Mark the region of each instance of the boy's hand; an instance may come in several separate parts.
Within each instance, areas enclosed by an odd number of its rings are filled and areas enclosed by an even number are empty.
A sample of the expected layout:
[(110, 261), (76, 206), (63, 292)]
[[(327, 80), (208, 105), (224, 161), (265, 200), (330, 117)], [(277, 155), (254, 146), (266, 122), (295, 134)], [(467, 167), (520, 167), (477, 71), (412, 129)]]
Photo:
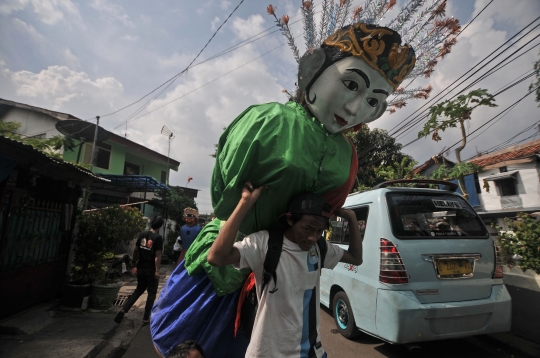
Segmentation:
[(244, 185), (242, 189), (242, 200), (243, 200), (251, 207), (253, 206), (258, 199), (261, 193), (266, 187), (264, 186), (258, 188), (254, 188), (251, 182), (247, 181)]
[(338, 209), (337, 209), (334, 214), (338, 216), (340, 216), (349, 220), (356, 221), (356, 215), (353, 210), (342, 208)]

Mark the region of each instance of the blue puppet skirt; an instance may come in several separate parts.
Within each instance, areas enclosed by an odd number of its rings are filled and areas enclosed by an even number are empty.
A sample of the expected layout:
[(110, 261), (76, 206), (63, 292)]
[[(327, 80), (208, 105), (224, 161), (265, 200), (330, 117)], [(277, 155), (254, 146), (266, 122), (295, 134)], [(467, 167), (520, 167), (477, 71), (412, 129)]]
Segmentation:
[(249, 341), (240, 333), (234, 338), (234, 324), (236, 313), (239, 290), (227, 295), (219, 296), (214, 289), (206, 273), (189, 275), (182, 261), (172, 273), (162, 290), (159, 298), (153, 306), (150, 327), (154, 346), (163, 357), (167, 357), (172, 348), (187, 340), (196, 340), (202, 347), (207, 357), (244, 357)]

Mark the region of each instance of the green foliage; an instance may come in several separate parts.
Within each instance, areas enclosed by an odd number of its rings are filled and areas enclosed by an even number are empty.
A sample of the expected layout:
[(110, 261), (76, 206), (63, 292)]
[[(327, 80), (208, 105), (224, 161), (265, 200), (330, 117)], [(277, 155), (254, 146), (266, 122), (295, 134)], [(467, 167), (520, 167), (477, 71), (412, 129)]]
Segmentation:
[(194, 199), (185, 195), (183, 190), (177, 186), (170, 186), (170, 190), (163, 190), (156, 194), (161, 199), (161, 203), (156, 203), (154, 206), (157, 211), (165, 218), (176, 221), (178, 224), (183, 223), (183, 216), (185, 208), (189, 207), (197, 209)]
[[(509, 231), (502, 230), (500, 226), (494, 225), (498, 232), (498, 236), (497, 241), (508, 258), (515, 254), (520, 255), (523, 259), (518, 263), (523, 271), (530, 269), (540, 275), (540, 223), (533, 217), (525, 213), (518, 213), (518, 219), (513, 221), (505, 217), (505, 222)], [(512, 264), (511, 260), (509, 263)]]
[(444, 131), (448, 128), (455, 128), (465, 120), (470, 119), (472, 111), (479, 106), (483, 106), (496, 107), (494, 96), (490, 94), (484, 89), (477, 89), (469, 92), (468, 94), (459, 96), (453, 100), (447, 100), (437, 105), (431, 107), (429, 111), (430, 115), (429, 119), (425, 124), (422, 130), (418, 133), (418, 137), (426, 137), (433, 132), (432, 139), (436, 141), (441, 140), (438, 131)]
[(75, 143), (73, 139), (59, 135), (57, 135), (51, 138), (44, 139), (29, 137), (24, 137), (16, 133), (22, 124), (15, 122), (4, 122), (0, 121), (0, 135), (12, 139), (25, 143), (46, 154), (57, 159), (63, 160), (62, 155), (59, 151), (63, 148), (66, 150), (73, 150), (75, 147)]
[(401, 152), (402, 145), (389, 135), (386, 130), (376, 129), (370, 130), (368, 126), (364, 125), (362, 129), (356, 132), (346, 134), (352, 141), (357, 151), (358, 156), (359, 166), (357, 177), (357, 188), (353, 191), (366, 190), (380, 183), (390, 180), (412, 177), (411, 171), (417, 163), (412, 157)]
[(539, 60), (534, 63), (534, 70), (536, 78), (536, 82), (532, 83), (529, 87), (530, 92), (531, 91), (535, 90), (536, 92), (536, 101), (539, 102), (539, 108), (540, 106), (540, 60)]
[(6, 122), (0, 121), (0, 135), (9, 138), (19, 140), (21, 140), (21, 136), (17, 134), (17, 130), (20, 128), (21, 124), (16, 122)]
[(89, 212), (79, 216), (78, 225), (79, 228), (75, 242), (73, 266), (71, 270), (71, 281), (81, 283), (90, 283), (102, 276), (106, 269), (103, 260), (111, 256), (109, 252), (115, 249), (118, 243), (122, 241), (128, 242), (135, 238), (137, 234), (145, 229), (146, 223), (142, 213), (136, 208), (129, 207), (125, 208), (116, 205), (111, 207)]
[(481, 172), (483, 169), (482, 167), (472, 163), (465, 162), (461, 162), (456, 164), (453, 168), (447, 168), (445, 164), (443, 164), (432, 173), (431, 178), (434, 179), (440, 180), (455, 179), (461, 176), (467, 175), (468, 174)]

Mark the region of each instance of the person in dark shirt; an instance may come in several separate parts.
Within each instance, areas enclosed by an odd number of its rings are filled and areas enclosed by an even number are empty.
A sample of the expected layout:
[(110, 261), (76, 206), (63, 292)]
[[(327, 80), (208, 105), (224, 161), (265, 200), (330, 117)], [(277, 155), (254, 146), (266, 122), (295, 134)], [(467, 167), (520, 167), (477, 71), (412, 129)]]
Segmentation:
[(197, 223), (199, 214), (197, 210), (193, 208), (184, 208), (184, 221), (187, 223), (181, 227), (180, 232), (180, 237), (182, 241), (182, 251), (180, 256), (178, 260), (178, 263), (183, 260), (187, 251), (201, 230), (201, 227)]
[(137, 286), (134, 292), (126, 301), (122, 309), (115, 317), (115, 322), (120, 323), (125, 315), (146, 289), (148, 293), (143, 319), (143, 324), (149, 324), (150, 313), (157, 294), (160, 272), (159, 274), (163, 242), (162, 236), (158, 232), (164, 222), (162, 216), (156, 216), (151, 221), (151, 230), (139, 234), (133, 253), (133, 262), (135, 266), (132, 270), (133, 274), (137, 273)]

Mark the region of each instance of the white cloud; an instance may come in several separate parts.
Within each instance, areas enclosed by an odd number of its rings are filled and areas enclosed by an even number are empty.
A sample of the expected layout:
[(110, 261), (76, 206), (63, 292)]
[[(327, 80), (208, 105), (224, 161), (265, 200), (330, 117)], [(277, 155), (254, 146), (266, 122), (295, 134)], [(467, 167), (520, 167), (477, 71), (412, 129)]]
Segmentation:
[(264, 29), (264, 25), (265, 21), (260, 14), (255, 14), (246, 19), (240, 18), (235, 18), (233, 22), (233, 28), (237, 37), (243, 40), (247, 39), (255, 34), (262, 32)]
[(78, 58), (72, 53), (70, 49), (66, 47), (63, 52), (64, 58), (67, 64), (72, 68), (79, 68), (80, 66), (80, 62)]
[(104, 0), (95, 0), (89, 5), (99, 12), (108, 22), (112, 23), (119, 22), (124, 26), (130, 28), (135, 28), (134, 23), (130, 19), (130, 18), (125, 12), (122, 6), (110, 3)]
[(211, 23), (211, 27), (212, 31), (214, 31), (218, 28), (218, 24), (220, 24), (220, 20), (219, 17), (216, 16), (212, 21)]
[(140, 18), (142, 22), (147, 23), (151, 23), (152, 19), (151, 17), (143, 14), (142, 14), (138, 17)]
[(220, 3), (220, 8), (224, 10), (227, 10), (231, 4), (231, 2), (227, 0), (221, 0)]
[[(167, 153), (167, 138), (158, 133), (164, 124), (172, 130), (176, 137), (171, 144), (171, 158), (183, 162), (178, 171), (171, 174), (171, 184), (184, 186), (189, 175), (195, 179), (190, 183), (190, 187), (201, 189), (200, 196), (205, 198), (198, 201), (199, 209), (210, 212), (209, 193), (211, 174), (215, 160), (208, 155), (214, 152), (214, 146), (226, 126), (237, 116), (250, 105), (275, 101), (283, 102), (285, 98), (281, 92), (281, 87), (270, 73), (268, 68), (262, 59), (252, 62), (213, 83), (208, 82), (260, 55), (249, 45), (236, 52), (190, 70), (189, 76), (178, 79), (178, 84), (166, 94), (165, 98), (156, 100), (147, 109), (153, 110), (184, 95), (196, 88), (208, 84), (201, 89), (129, 124), (128, 138), (141, 143), (163, 154)], [(123, 125), (117, 133), (123, 133)]]
[(139, 38), (138, 36), (125, 35), (121, 37), (120, 38), (120, 39), (128, 42), (136, 42), (140, 39)]
[(86, 73), (73, 71), (64, 66), (51, 66), (37, 73), (26, 71), (10, 71), (3, 60), (0, 64), (3, 87), (0, 91), (0, 97), (54, 110), (69, 113), (79, 118), (94, 115), (102, 111), (110, 111), (114, 108), (113, 103), (119, 102), (123, 89), (122, 84), (112, 77), (103, 77), (92, 81)]
[(27, 35), (35, 42), (40, 45), (42, 45), (44, 38), (32, 25), (30, 25), (23, 21), (17, 18), (13, 18), (12, 21), (14, 28)]
[(3, 0), (0, 4), (0, 14), (7, 15), (11, 14), (13, 12), (19, 11), (24, 9), (28, 3), (28, 0)]
[(64, 19), (64, 13), (66, 13), (70, 16), (80, 17), (79, 11), (75, 5), (69, 0), (30, 0), (33, 6), (34, 11), (38, 16), (42, 22), (48, 25), (53, 25), (60, 21)]

